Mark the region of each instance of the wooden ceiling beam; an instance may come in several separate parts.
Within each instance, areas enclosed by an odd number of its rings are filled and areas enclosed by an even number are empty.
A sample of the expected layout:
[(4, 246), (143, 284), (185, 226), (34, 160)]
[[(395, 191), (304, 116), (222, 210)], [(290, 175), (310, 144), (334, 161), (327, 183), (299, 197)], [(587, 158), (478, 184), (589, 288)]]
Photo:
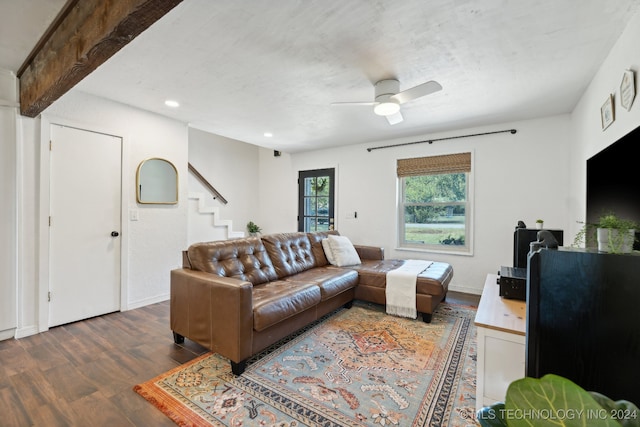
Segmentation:
[(18, 72), (20, 83), (20, 108), (22, 116), (35, 117), (123, 47), (180, 3), (183, 0), (70, 0), (40, 41)]

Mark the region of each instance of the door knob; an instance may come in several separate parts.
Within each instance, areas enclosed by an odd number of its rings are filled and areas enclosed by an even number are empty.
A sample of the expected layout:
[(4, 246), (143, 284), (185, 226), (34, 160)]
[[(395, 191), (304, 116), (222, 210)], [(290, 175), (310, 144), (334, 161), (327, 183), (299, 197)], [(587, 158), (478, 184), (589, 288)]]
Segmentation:
[(112, 237), (118, 237), (119, 235), (120, 234), (116, 231), (112, 231), (111, 234)]

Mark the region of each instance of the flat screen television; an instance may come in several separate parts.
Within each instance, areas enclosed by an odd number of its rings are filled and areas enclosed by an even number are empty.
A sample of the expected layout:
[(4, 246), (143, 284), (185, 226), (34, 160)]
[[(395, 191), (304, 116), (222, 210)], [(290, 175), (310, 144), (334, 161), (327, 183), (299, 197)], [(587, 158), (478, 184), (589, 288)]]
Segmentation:
[[(586, 201), (587, 223), (596, 223), (600, 216), (608, 212), (613, 212), (619, 217), (640, 222), (640, 186), (638, 182), (638, 156), (634, 153), (640, 145), (640, 126), (611, 145), (587, 160)], [(634, 246), (634, 250), (640, 250), (640, 244), (637, 238)], [(595, 242), (587, 240), (588, 247), (595, 247)], [(636, 230), (636, 236), (640, 238), (640, 230)]]

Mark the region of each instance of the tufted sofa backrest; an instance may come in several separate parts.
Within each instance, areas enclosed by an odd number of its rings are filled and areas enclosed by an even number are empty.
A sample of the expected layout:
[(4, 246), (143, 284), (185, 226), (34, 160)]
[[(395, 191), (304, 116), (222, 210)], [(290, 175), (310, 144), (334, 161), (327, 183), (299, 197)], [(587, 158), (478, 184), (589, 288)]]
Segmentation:
[(315, 267), (321, 267), (327, 265), (328, 263), (322, 244), (322, 240), (326, 238), (330, 235), (339, 235), (338, 231), (334, 230), (324, 231), (312, 232), (306, 233), (310, 241), (313, 255), (315, 259)]
[(212, 273), (224, 277), (231, 277), (250, 282), (255, 285), (274, 280), (278, 278), (272, 262), (261, 239), (257, 237), (251, 237), (242, 239), (196, 243), (188, 248), (187, 254), (192, 269)]
[(311, 243), (307, 234), (303, 232), (296, 232), (294, 233), (281, 233), (262, 236), (262, 240), (267, 251), (271, 259), (276, 272), (279, 278), (286, 277), (315, 267), (315, 258), (312, 249)]

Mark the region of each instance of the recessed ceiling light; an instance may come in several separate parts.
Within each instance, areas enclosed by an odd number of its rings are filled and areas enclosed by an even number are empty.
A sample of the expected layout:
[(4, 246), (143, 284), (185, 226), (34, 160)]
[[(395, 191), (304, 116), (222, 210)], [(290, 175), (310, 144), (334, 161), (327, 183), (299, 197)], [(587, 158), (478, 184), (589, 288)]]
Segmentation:
[(177, 101), (173, 100), (166, 100), (165, 103), (166, 106), (173, 107), (179, 107), (180, 104)]
[(264, 135), (264, 137), (270, 138), (273, 137), (273, 134), (269, 132), (265, 132)]

